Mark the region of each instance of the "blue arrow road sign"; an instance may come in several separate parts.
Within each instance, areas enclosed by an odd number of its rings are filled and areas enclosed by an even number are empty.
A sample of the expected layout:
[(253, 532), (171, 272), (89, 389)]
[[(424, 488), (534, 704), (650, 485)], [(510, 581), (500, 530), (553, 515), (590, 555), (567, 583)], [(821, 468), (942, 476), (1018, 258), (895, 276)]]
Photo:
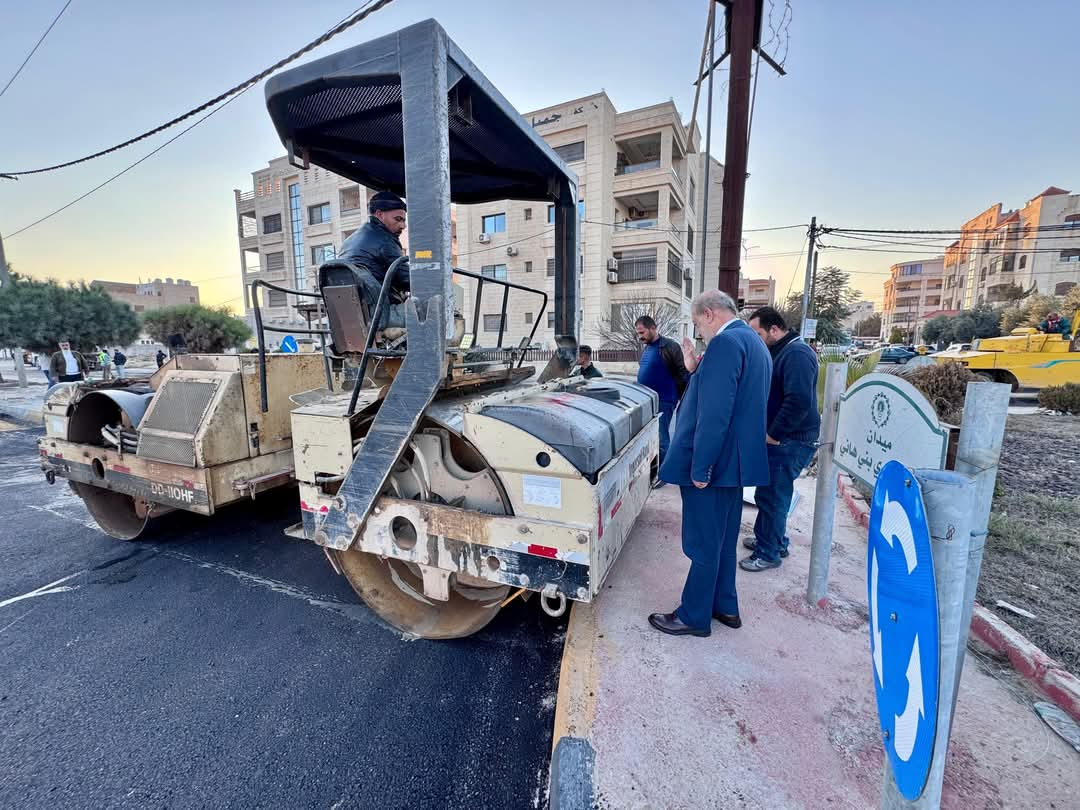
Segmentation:
[(290, 335), (286, 335), (281, 341), (280, 346), (280, 350), (285, 353), (298, 353), (298, 345), (294, 336)]
[(880, 725), (886, 751), (899, 791), (908, 800), (916, 800), (923, 793), (932, 760), (936, 727), (939, 668), (939, 624), (936, 589), (930, 539), (921, 491), (913, 473), (898, 461), (890, 461), (882, 468), (873, 493), (869, 525), (868, 552), (868, 593), (872, 662)]

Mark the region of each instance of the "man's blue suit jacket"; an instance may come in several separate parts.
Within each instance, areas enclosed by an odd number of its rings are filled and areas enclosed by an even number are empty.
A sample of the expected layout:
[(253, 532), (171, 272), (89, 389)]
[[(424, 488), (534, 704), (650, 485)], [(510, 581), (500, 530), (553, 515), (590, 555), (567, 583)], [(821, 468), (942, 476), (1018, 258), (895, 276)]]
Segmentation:
[(675, 431), (659, 475), (664, 482), (689, 487), (695, 480), (716, 487), (740, 487), (766, 485), (770, 480), (766, 444), (766, 411), (773, 363), (761, 338), (744, 321), (736, 320), (711, 340), (679, 405)]

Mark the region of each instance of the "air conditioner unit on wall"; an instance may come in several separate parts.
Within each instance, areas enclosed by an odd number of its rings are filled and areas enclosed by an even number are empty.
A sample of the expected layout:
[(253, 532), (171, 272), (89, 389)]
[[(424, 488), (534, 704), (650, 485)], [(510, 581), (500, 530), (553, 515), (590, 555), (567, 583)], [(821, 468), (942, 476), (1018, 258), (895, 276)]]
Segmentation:
[(513, 246), (508, 246), (506, 249), (506, 254), (509, 256), (517, 256), (519, 251), (517, 247)]
[(481, 243), (489, 243), (491, 240), (491, 235), (487, 233), (480, 233), (477, 240)]
[(685, 267), (683, 274), (684, 280), (691, 280), (693, 277), (693, 271), (691, 267)]
[(614, 284), (618, 283), (618, 273), (614, 271), (609, 271), (607, 275), (607, 279), (609, 284)]
[(607, 259), (607, 270), (617, 270), (618, 266), (618, 261), (615, 257), (611, 257)]

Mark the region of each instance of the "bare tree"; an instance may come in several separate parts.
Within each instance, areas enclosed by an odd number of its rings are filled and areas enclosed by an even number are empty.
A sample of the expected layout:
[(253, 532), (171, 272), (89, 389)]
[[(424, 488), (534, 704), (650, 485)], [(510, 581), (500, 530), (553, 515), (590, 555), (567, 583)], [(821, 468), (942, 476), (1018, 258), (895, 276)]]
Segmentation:
[(610, 314), (597, 320), (597, 330), (604, 340), (603, 348), (640, 350), (641, 344), (636, 334), (636, 320), (643, 315), (651, 316), (655, 321), (660, 334), (676, 338), (681, 334), (682, 316), (680, 308), (669, 301), (651, 296), (641, 296), (612, 302)]

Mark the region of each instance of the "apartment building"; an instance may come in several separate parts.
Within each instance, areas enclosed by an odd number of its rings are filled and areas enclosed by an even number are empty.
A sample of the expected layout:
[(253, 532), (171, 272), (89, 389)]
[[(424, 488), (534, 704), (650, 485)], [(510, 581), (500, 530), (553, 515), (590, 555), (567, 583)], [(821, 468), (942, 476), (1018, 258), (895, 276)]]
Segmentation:
[(928, 319), (942, 313), (944, 257), (938, 257), (927, 261), (903, 262), (892, 265), (889, 278), (884, 285), (884, 301), (882, 315), (882, 338), (887, 339), (894, 328), (899, 328), (907, 342), (916, 342), (923, 326)]
[[(619, 113), (604, 92), (525, 114), (526, 118), (578, 176), (578, 211), (580, 226), (580, 340), (602, 347), (613, 323), (620, 323), (625, 306), (666, 310), (673, 338), (690, 334), (690, 300), (699, 288), (699, 255), (718, 258), (723, 167), (714, 160), (710, 169), (709, 223), (703, 228), (698, 215), (704, 194), (704, 156), (697, 151), (697, 136), (690, 137), (672, 101)], [(543, 202), (501, 201), (457, 208), (458, 267), (485, 276), (509, 281), (553, 294), (554, 269), (553, 207)], [(502, 328), (504, 344), (516, 344), (535, 330), (532, 342), (552, 346), (554, 317), (550, 300), (543, 315), (539, 297), (513, 291), (509, 295), (507, 321), (500, 324), (501, 290), (488, 285), (481, 298), (478, 344), (494, 345)], [(475, 285), (467, 282), (465, 310), (471, 326)]]
[(101, 287), (112, 299), (129, 304), (137, 314), (174, 306), (199, 303), (199, 289), (188, 280), (168, 278), (157, 278), (145, 282), (131, 283), (100, 280), (93, 280), (90, 285)]
[[(771, 276), (765, 279), (749, 279), (740, 274), (738, 297), (742, 300), (743, 309), (754, 309), (765, 306), (775, 306), (776, 282)], [(715, 265), (714, 270), (719, 266)]]
[[(294, 289), (314, 289), (317, 283), (317, 269), (322, 262), (335, 257), (343, 241), (368, 220), (367, 204), (372, 192), (352, 181), (315, 166), (305, 170), (293, 167), (285, 156), (269, 161), (267, 166), (252, 173), (252, 190), (243, 192), (234, 188), (240, 256), (240, 268), (244, 286), (245, 320), (254, 329), (250, 285), (253, 280), (260, 279)], [(296, 309), (296, 297), (272, 290), (263, 290), (260, 302), (264, 324), (281, 327), (303, 327), (307, 321)]]
[(845, 329), (854, 330), (857, 325), (871, 317), (875, 311), (875, 304), (871, 301), (863, 300), (857, 302), (851, 306), (849, 315), (841, 321), (841, 326)]
[(994, 304), (1008, 301), (1014, 285), (1024, 290), (1047, 294), (1062, 295), (1080, 282), (1080, 195), (1051, 185), (1019, 209), (1003, 211), (1001, 203), (997, 203), (966, 222), (961, 229), (961, 237), (945, 249), (943, 308), (948, 309), (969, 309), (981, 304)]

